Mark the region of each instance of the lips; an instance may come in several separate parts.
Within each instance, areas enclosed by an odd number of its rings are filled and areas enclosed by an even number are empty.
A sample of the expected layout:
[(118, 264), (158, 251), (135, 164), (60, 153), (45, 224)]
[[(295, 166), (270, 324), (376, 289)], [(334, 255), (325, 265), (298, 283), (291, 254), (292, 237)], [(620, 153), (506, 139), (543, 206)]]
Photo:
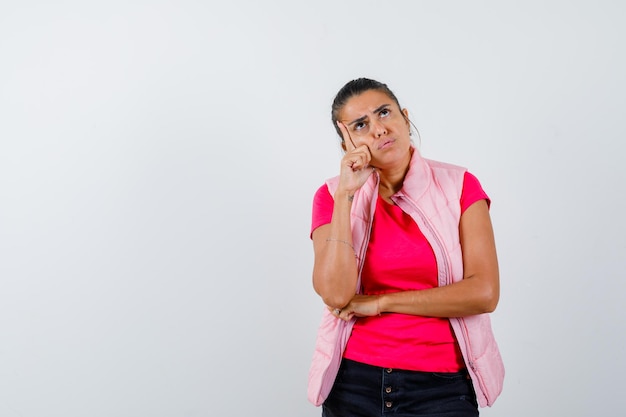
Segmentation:
[(378, 147), (377, 149), (380, 150), (384, 149), (388, 147), (396, 141), (393, 139), (385, 139)]

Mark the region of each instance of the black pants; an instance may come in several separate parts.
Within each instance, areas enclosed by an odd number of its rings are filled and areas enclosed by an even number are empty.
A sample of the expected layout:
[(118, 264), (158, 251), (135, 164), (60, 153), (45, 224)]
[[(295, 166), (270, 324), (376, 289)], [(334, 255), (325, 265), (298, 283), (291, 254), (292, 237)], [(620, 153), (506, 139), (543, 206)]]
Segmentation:
[(333, 387), (323, 406), (322, 417), (380, 417), (384, 416), (405, 417), (478, 417), (478, 411), (476, 397), (467, 371), (444, 373), (422, 372), (382, 368), (344, 359), (341, 365)]

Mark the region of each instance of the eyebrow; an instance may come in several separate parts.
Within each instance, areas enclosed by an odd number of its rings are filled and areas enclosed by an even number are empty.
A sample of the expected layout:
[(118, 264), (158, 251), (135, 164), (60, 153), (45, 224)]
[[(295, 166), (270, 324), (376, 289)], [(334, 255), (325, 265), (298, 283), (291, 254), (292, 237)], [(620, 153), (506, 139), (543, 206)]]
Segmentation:
[[(364, 121), (368, 116), (366, 115), (359, 118), (352, 121), (353, 122), (348, 123), (348, 126)], [(376, 114), (385, 108), (390, 106), (390, 104), (383, 104), (374, 110), (372, 113)]]

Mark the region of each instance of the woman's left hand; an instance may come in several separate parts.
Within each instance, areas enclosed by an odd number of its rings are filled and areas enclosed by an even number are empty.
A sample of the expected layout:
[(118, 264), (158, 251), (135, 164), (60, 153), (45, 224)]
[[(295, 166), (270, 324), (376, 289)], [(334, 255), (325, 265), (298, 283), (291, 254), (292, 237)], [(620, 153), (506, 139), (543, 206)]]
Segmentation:
[(379, 295), (362, 295), (356, 294), (346, 306), (341, 309), (328, 308), (336, 317), (337, 317), (343, 320), (348, 321), (354, 317), (363, 317), (380, 315)]

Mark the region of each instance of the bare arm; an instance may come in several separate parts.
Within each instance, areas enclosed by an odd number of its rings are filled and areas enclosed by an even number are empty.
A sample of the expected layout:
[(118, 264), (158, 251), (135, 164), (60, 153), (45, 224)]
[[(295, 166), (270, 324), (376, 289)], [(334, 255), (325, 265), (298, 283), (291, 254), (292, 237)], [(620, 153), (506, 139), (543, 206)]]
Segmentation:
[[(322, 298), (326, 305), (333, 308), (341, 308), (348, 304), (355, 294), (358, 275), (357, 265), (352, 238), (350, 218), (350, 211), (354, 194), (365, 182), (372, 173), (373, 168), (369, 166), (371, 154), (367, 146), (355, 147), (351, 141), (345, 140), (347, 151), (341, 162), (339, 184), (334, 196), (334, 205), (331, 223), (317, 228), (312, 234), (315, 258), (313, 272), (313, 285), (315, 290)], [(349, 136), (343, 124), (338, 124), (345, 138)]]
[(357, 273), (357, 264), (353, 247), (350, 222), (350, 212), (351, 202), (347, 196), (335, 196), (335, 202), (331, 224), (321, 226), (312, 233), (315, 258), (313, 272), (313, 283), (315, 291), (321, 296), (326, 305), (335, 308), (343, 308), (352, 298), (356, 294)]
[(392, 293), (379, 296), (355, 296), (350, 303), (342, 311), (340, 317), (346, 319), (356, 316), (369, 316), (387, 312), (436, 317), (460, 317), (494, 311), (499, 299), (499, 272), (493, 231), (486, 201), (482, 200), (473, 204), (462, 214), (460, 222), (460, 237), (463, 256), (464, 280), (446, 286), (423, 290)]

